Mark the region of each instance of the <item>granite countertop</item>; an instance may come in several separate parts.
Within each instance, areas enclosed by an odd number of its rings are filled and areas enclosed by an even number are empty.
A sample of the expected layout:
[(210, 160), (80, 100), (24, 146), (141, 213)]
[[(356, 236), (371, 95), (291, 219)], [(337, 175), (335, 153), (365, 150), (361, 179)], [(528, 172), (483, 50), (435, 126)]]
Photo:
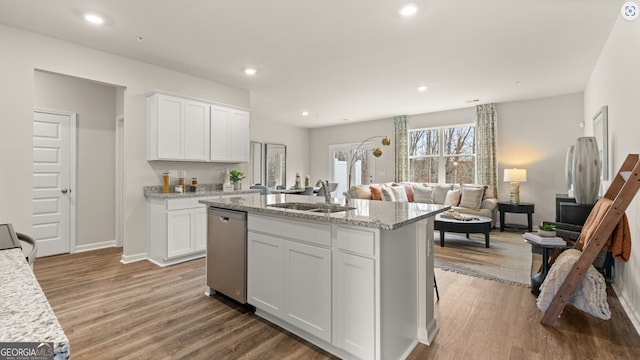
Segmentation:
[(69, 342), (61, 327), (30, 266), (26, 261), (21, 249), (0, 250), (0, 303), (0, 342), (54, 342), (54, 359), (68, 359), (70, 350)]
[[(281, 216), (306, 220), (321, 221), (389, 230), (393, 230), (414, 222), (431, 217), (450, 208), (449, 206), (433, 204), (398, 202), (392, 202), (352, 199), (349, 206), (356, 208), (348, 211), (329, 213), (315, 213), (307, 211), (272, 207), (268, 205), (288, 202), (303, 203), (324, 203), (324, 197), (283, 194), (247, 196), (228, 197), (217, 199), (203, 200), (199, 202), (212, 206), (232, 210), (237, 210), (260, 214)], [(332, 204), (344, 205), (345, 198), (332, 198)]]
[(168, 199), (179, 198), (200, 197), (225, 195), (239, 195), (244, 194), (259, 193), (260, 189), (251, 189), (228, 191), (224, 191), (221, 189), (221, 185), (215, 184), (203, 184), (198, 186), (198, 190), (195, 192), (187, 192), (177, 193), (173, 191), (174, 187), (172, 184), (170, 193), (162, 193), (162, 186), (143, 186), (144, 196), (147, 198), (153, 198)]

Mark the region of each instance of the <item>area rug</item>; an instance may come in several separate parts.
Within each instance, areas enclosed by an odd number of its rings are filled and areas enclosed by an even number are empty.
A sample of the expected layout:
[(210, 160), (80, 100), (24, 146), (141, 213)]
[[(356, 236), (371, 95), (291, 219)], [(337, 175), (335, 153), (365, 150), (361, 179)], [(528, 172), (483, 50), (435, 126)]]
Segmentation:
[(495, 230), (490, 233), (490, 248), (485, 248), (484, 234), (471, 234), (468, 240), (464, 234), (445, 233), (445, 247), (440, 247), (440, 236), (438, 231), (434, 232), (435, 267), (445, 270), (487, 279), (530, 286), (532, 263), (532, 257), (531, 246), (523, 242), (522, 233), (512, 232), (500, 232)]

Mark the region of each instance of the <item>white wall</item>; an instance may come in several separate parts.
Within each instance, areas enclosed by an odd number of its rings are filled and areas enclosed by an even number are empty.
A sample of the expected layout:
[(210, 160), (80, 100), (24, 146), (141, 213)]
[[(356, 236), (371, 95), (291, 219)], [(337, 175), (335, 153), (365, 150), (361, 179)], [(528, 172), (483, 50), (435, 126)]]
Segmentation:
[(77, 134), (77, 185), (74, 191), (76, 198), (77, 221), (76, 246), (115, 241), (115, 136), (116, 100), (116, 88), (67, 76), (37, 71), (35, 71), (35, 87), (34, 106), (47, 109), (76, 112)]
[[(640, 110), (637, 105), (640, 98), (640, 74), (637, 70), (640, 63), (640, 20), (629, 22), (619, 16), (590, 78), (585, 90), (584, 113), (585, 129), (584, 134), (588, 136), (593, 135), (592, 117), (601, 106), (608, 105), (608, 129), (610, 173), (615, 175), (628, 153), (640, 154)], [(628, 263), (616, 262), (615, 283), (622, 302), (626, 307), (638, 331), (640, 332), (640, 248), (637, 241), (640, 231), (640, 202), (637, 195), (626, 211), (634, 244), (631, 249), (631, 257)]]
[[(510, 184), (503, 182), (504, 168), (527, 168), (527, 182), (520, 185), (520, 201), (535, 203), (535, 212), (533, 216), (533, 225), (538, 225), (544, 220), (555, 221), (555, 194), (566, 194), (565, 163), (567, 148), (575, 143), (577, 138), (581, 136), (583, 131), (579, 125), (583, 118), (583, 95), (580, 93), (574, 94), (521, 101), (501, 103), (497, 105), (498, 119), (498, 198), (506, 202), (509, 198)], [(507, 213), (505, 223), (526, 224), (526, 215)]]
[[(30, 233), (32, 226), (31, 215), (32, 113), (35, 95), (34, 70), (38, 69), (126, 87), (124, 102), (126, 173), (124, 258), (146, 253), (146, 207), (142, 189), (144, 185), (160, 184), (158, 172), (167, 167), (175, 168), (175, 164), (153, 165), (146, 161), (146, 118), (145, 95), (150, 89), (159, 89), (242, 107), (250, 108), (249, 91), (205, 80), (166, 69), (10, 27), (0, 25), (0, 42), (2, 49), (0, 60), (0, 150), (0, 205), (0, 222), (10, 222), (19, 232)], [(202, 175), (202, 183), (221, 178), (222, 165), (201, 164), (191, 170)], [(248, 170), (247, 163), (233, 167)]]

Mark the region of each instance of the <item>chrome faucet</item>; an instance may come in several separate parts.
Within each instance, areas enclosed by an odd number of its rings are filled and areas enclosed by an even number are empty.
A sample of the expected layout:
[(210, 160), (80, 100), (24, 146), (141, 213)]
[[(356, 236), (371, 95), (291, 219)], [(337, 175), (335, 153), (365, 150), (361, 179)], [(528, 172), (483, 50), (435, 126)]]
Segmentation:
[(328, 180), (318, 180), (316, 184), (316, 186), (322, 186), (324, 193), (326, 203), (330, 203), (331, 201), (331, 196), (329, 182)]

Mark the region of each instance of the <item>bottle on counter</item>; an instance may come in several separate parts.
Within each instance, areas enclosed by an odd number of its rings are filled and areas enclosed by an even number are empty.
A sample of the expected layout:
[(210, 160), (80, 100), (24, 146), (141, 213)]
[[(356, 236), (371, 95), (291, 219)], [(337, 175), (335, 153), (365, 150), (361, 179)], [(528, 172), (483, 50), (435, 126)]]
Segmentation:
[(310, 186), (310, 177), (311, 176), (307, 175), (305, 177), (305, 188)]
[(195, 192), (197, 191), (198, 183), (198, 179), (195, 177), (193, 177), (191, 183), (191, 192)]
[(170, 174), (168, 171), (163, 173), (163, 178), (162, 176), (163, 184), (163, 193), (169, 193), (170, 191)]
[(300, 189), (301, 187), (301, 179), (299, 173), (296, 173), (296, 176), (294, 188), (296, 189)]

